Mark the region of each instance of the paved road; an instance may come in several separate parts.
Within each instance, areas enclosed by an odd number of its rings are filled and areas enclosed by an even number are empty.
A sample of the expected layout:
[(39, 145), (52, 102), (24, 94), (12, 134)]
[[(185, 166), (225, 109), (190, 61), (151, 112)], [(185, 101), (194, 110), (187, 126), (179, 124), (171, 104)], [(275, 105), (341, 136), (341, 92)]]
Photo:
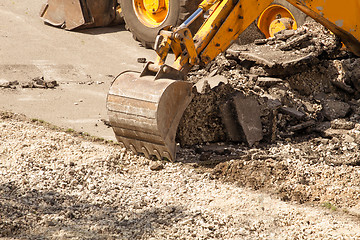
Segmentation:
[(55, 80), (61, 85), (55, 89), (24, 89), (19, 87), (14, 90), (0, 88), (0, 109), (24, 114), (31, 118), (41, 119), (59, 126), (85, 132), (108, 139), (114, 139), (112, 131), (103, 124), (100, 119), (107, 119), (105, 103), (107, 91), (114, 76), (126, 69), (141, 70), (144, 65), (137, 63), (137, 58), (144, 57), (150, 60), (155, 58), (155, 53), (151, 50), (142, 48), (122, 26), (84, 30), (79, 32), (71, 32), (45, 25), (38, 16), (41, 6), (47, 0), (8, 0), (0, 2), (0, 79), (23, 82), (27, 82), (36, 77), (43, 77), (47, 80)]

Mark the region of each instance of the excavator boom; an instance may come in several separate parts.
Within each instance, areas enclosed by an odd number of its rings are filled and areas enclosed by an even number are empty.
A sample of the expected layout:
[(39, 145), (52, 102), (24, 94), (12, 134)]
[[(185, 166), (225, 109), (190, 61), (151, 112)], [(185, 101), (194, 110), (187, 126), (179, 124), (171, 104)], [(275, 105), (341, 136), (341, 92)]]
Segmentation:
[[(184, 111), (191, 100), (191, 84), (184, 80), (189, 70), (195, 65), (205, 65), (212, 61), (218, 54), (224, 52), (230, 45), (272, 2), (272, 0), (204, 0), (194, 14), (179, 27), (167, 27), (161, 30), (155, 42), (155, 49), (158, 55), (155, 63), (149, 62), (141, 75), (127, 73), (120, 76), (113, 82), (108, 95), (107, 104), (111, 123), (118, 141), (123, 143), (127, 148), (137, 152), (141, 152), (148, 156), (154, 155), (160, 158), (166, 158), (170, 160), (175, 160), (176, 147), (175, 136), (178, 123)], [(337, 0), (287, 0), (292, 4), (339, 36), (348, 48), (354, 53), (360, 56), (360, 34), (359, 29), (360, 21), (358, 13), (360, 12), (360, 2), (356, 0), (350, 0), (341, 5)], [(195, 18), (208, 11), (211, 7), (211, 13), (198, 31), (193, 37), (188, 27)], [(175, 62), (169, 67), (165, 62), (171, 48), (175, 56)]]

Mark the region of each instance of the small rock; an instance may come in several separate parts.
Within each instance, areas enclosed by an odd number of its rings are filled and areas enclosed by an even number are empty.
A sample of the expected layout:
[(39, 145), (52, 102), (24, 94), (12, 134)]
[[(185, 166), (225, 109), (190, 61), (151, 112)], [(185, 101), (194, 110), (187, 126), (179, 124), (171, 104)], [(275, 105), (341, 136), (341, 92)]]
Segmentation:
[(202, 79), (195, 84), (195, 86), (197, 90), (198, 93), (202, 93), (205, 87), (208, 86), (212, 89), (222, 83), (228, 83), (228, 82), (227, 78), (221, 75), (216, 75), (216, 76), (205, 78)]
[(297, 109), (286, 107), (281, 107), (279, 108), (280, 112), (281, 112), (295, 118), (301, 120), (299, 119), (303, 119), (306, 115), (305, 114), (301, 112), (296, 110)]
[(164, 169), (164, 165), (160, 162), (156, 162), (154, 163), (150, 166), (150, 170), (154, 171), (158, 171)]
[(304, 101), (303, 100), (303, 104), (304, 106), (306, 111), (311, 113), (315, 111), (313, 106), (310, 102)]
[(57, 83), (58, 82), (54, 80), (54, 81), (47, 82), (45, 83), (47, 88), (54, 88), (60, 85)]
[(255, 45), (263, 45), (267, 43), (269, 41), (266, 39), (256, 39), (254, 42)]
[(322, 106), (323, 104), (323, 110), (322, 112), (325, 118), (331, 121), (332, 120), (339, 118), (343, 118), (344, 117), (349, 113), (350, 109), (350, 105), (347, 103), (341, 101), (333, 100), (324, 100)]
[(295, 35), (295, 31), (291, 29), (292, 30), (288, 30), (286, 29), (284, 30), (283, 30), (274, 34), (276, 38), (276, 39), (281, 40), (286, 40), (294, 35)]
[(281, 106), (281, 102), (277, 99), (268, 98), (267, 105), (268, 108), (272, 110), (278, 109)]
[(34, 88), (34, 83), (32, 82), (27, 82), (25, 83), (21, 83), (21, 87), (24, 88)]
[(344, 119), (336, 119), (332, 121), (331, 122), (331, 128), (336, 129), (341, 129), (350, 130), (354, 128), (355, 127), (355, 123), (353, 122), (347, 121)]
[(66, 214), (66, 216), (67, 218), (74, 219), (75, 217), (74, 213), (70, 211)]
[(283, 51), (287, 51), (292, 50), (303, 43), (307, 41), (311, 38), (311, 35), (308, 33), (304, 34), (297, 37), (293, 38), (286, 42), (286, 44), (279, 47), (279, 49)]
[(334, 86), (339, 88), (340, 89), (341, 89), (348, 93), (352, 94), (356, 91), (353, 89), (348, 85), (343, 82), (331, 80), (331, 82)]
[(347, 130), (339, 129), (333, 129), (329, 128), (331, 129), (327, 129), (324, 131), (323, 132), (324, 137), (331, 138), (340, 138), (346, 135), (347, 135), (348, 131)]
[(0, 79), (0, 87), (7, 88), (9, 88), (11, 84), (10, 81), (4, 79)]
[(309, 127), (313, 126), (317, 123), (313, 120), (309, 120), (311, 121), (307, 121), (303, 123), (293, 126), (289, 127), (288, 130), (292, 132), (293, 130), (294, 132), (297, 131), (302, 130)]
[(199, 161), (205, 161), (209, 160), (209, 159), (211, 155), (211, 153), (209, 152), (205, 152), (201, 154), (199, 158)]
[(315, 125), (317, 126), (314, 127), (314, 131), (322, 133), (327, 129), (329, 129), (331, 127), (331, 123), (327, 121), (325, 122), (321, 122)]
[(46, 224), (46, 226), (50, 227), (51, 226), (56, 226), (56, 223), (52, 221), (47, 221)]
[(342, 137), (344, 137), (344, 142), (349, 143), (354, 143), (355, 141), (355, 139), (349, 135), (347, 134), (346, 134)]
[(110, 121), (106, 119), (101, 119), (101, 120), (104, 124), (105, 125), (109, 127), (111, 127)]
[(258, 77), (256, 85), (260, 86), (261, 87), (267, 87), (267, 88), (283, 82), (283, 80), (279, 78), (267, 77)]
[(46, 83), (44, 79), (44, 77), (37, 77), (33, 79), (32, 80), (32, 81), (34, 85), (34, 87), (39, 88), (46, 88)]

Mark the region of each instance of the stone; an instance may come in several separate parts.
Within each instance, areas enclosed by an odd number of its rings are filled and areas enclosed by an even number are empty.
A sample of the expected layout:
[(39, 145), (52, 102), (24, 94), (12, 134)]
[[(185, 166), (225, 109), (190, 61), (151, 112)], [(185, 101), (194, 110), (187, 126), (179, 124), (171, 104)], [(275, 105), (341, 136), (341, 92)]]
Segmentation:
[(34, 83), (32, 82), (24, 82), (26, 83), (21, 83), (21, 87), (24, 88), (34, 88)]
[(256, 39), (254, 42), (255, 45), (263, 45), (267, 43), (269, 41), (266, 39)]
[(45, 84), (47, 88), (56, 88), (54, 87), (58, 86), (60, 85), (56, 82), (58, 81), (53, 80), (55, 81), (46, 82)]
[(360, 91), (360, 60), (358, 59), (347, 59), (343, 61), (342, 62), (342, 66), (344, 67), (345, 73), (345, 78), (350, 82), (351, 82), (357, 91)]
[(9, 88), (11, 85), (10, 81), (4, 79), (0, 79), (0, 87), (7, 88)]
[(215, 76), (204, 78), (199, 81), (195, 84), (196, 89), (198, 93), (202, 93), (203, 92), (205, 87), (208, 86), (212, 89), (215, 87), (219, 86), (219, 84), (224, 83), (228, 83), (228, 82), (227, 78), (221, 75), (215, 75)]
[(343, 82), (333, 80), (329, 81), (336, 87), (348, 93), (353, 94), (355, 93), (355, 90), (350, 87), (350, 86)]
[(353, 122), (348, 121), (344, 119), (336, 119), (332, 121), (331, 122), (331, 128), (335, 129), (339, 129), (350, 130), (354, 128), (355, 127), (355, 123)]
[(239, 142), (243, 140), (241, 136), (242, 136), (241, 126), (240, 128), (239, 124), (235, 118), (235, 115), (232, 108), (232, 101), (229, 100), (224, 103), (220, 105), (220, 112), (223, 123), (225, 127), (227, 136), (230, 141)]
[(239, 55), (239, 59), (242, 60), (247, 60), (256, 62), (258, 64), (263, 65), (261, 66), (266, 66), (270, 68), (274, 67), (276, 64), (277, 63), (273, 61), (257, 54), (249, 52), (240, 52)]
[(354, 143), (355, 141), (355, 139), (351, 136), (347, 134), (346, 134), (342, 137), (344, 138), (344, 142), (349, 143)]
[(291, 30), (286, 29), (284, 30), (283, 30), (274, 34), (276, 38), (276, 39), (280, 40), (284, 40), (282, 41), (286, 40), (291, 37), (295, 35), (295, 31), (291, 29)]
[(283, 80), (279, 78), (267, 77), (258, 77), (256, 84), (257, 85), (261, 87), (271, 87), (275, 85), (283, 82)]
[(290, 40), (286, 42), (286, 44), (279, 47), (279, 49), (283, 51), (287, 51), (292, 50), (303, 43), (309, 40), (311, 36), (309, 33), (305, 33), (307, 34), (301, 35)]
[(279, 111), (290, 116), (295, 118), (299, 120), (304, 119), (306, 115), (304, 113), (299, 111), (294, 108), (286, 107), (283, 106), (279, 108)]
[(110, 121), (107, 119), (101, 119), (101, 120), (104, 124), (105, 125), (109, 127), (111, 127)]
[(348, 135), (348, 131), (347, 130), (339, 129), (333, 129), (329, 128), (324, 131), (323, 132), (324, 137), (331, 138), (340, 138), (346, 135)]
[(309, 102), (307, 101), (303, 101), (303, 104), (305, 108), (305, 111), (313, 113), (314, 112), (315, 112), (313, 105)]
[(321, 133), (322, 133), (326, 130), (330, 128), (331, 128), (331, 123), (328, 121), (323, 122), (317, 123), (315, 127), (314, 126), (314, 131)]
[(154, 162), (152, 165), (151, 163), (150, 170), (155, 171), (159, 171), (163, 169), (164, 169), (164, 165), (160, 162)]
[(278, 99), (273, 99), (271, 95), (271, 98), (268, 98), (267, 103), (268, 108), (272, 110), (279, 109), (277, 108), (281, 107), (282, 104), (281, 103)]
[(311, 121), (308, 121), (292, 126), (288, 128), (288, 131), (293, 132), (299, 131), (315, 125), (317, 123), (313, 120), (309, 120)]
[(322, 113), (325, 118), (330, 121), (338, 118), (342, 118), (346, 116), (349, 113), (350, 109), (350, 105), (347, 103), (341, 101), (333, 100), (324, 100), (322, 104), (323, 108)]
[(46, 83), (43, 77), (37, 77), (33, 79), (32, 80), (34, 84), (34, 87), (39, 88), (46, 88)]
[(232, 151), (228, 148), (223, 146), (216, 143), (209, 143), (211, 144), (202, 145), (195, 147), (195, 152), (199, 154), (201, 154), (205, 152), (208, 152), (213, 153), (219, 155), (224, 155), (232, 153), (230, 152)]
[(246, 97), (241, 94), (236, 94), (233, 98), (233, 100), (238, 120), (244, 134), (245, 139), (249, 146), (251, 146), (255, 143), (263, 139), (263, 134), (261, 121), (260, 114), (261, 116), (260, 106), (257, 101), (254, 97)]

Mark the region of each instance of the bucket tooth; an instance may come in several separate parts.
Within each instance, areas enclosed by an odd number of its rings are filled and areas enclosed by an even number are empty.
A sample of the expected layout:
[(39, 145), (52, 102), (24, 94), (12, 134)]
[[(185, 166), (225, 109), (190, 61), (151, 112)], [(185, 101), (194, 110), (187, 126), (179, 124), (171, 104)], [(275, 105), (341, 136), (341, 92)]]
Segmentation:
[(141, 77), (137, 74), (133, 73), (124, 73), (114, 80), (110, 89), (107, 99), (107, 106), (110, 123), (118, 141), (124, 143), (125, 147), (136, 153), (142, 152), (147, 157), (155, 156), (160, 159), (166, 158), (174, 162), (175, 158), (176, 148), (175, 138), (178, 125), (182, 115), (192, 98), (192, 84), (188, 82), (168, 79), (162, 79), (154, 80), (154, 76), (145, 76)]

